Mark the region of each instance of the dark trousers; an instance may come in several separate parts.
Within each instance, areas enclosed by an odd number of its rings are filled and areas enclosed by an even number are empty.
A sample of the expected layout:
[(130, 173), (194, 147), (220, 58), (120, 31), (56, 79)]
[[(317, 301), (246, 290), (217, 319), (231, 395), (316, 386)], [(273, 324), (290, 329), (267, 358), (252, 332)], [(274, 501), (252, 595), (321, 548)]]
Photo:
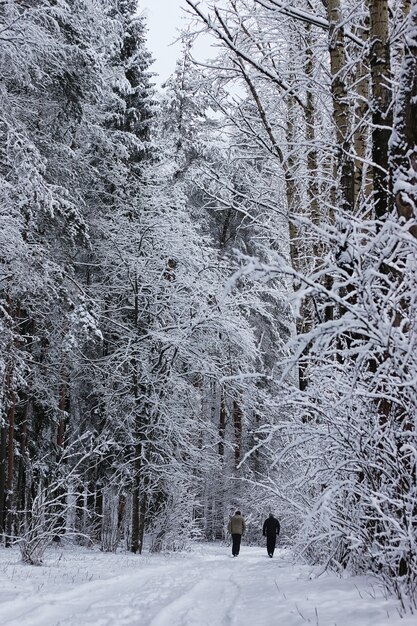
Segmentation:
[(274, 536), (267, 536), (267, 551), (268, 555), (273, 555), (276, 545), (276, 535), (272, 535)]
[(241, 541), (241, 535), (239, 534), (233, 533), (232, 536), (233, 543), (232, 546), (232, 554), (233, 556), (237, 556), (239, 554)]

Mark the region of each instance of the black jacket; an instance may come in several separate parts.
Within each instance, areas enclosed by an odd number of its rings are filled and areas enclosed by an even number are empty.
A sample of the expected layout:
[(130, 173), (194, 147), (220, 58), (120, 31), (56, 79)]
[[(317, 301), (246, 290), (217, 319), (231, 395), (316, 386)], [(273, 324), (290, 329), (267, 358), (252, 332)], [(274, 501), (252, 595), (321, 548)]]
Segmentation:
[(278, 520), (272, 516), (269, 516), (265, 521), (263, 525), (263, 535), (269, 537), (273, 537), (279, 535), (280, 531), (280, 525)]

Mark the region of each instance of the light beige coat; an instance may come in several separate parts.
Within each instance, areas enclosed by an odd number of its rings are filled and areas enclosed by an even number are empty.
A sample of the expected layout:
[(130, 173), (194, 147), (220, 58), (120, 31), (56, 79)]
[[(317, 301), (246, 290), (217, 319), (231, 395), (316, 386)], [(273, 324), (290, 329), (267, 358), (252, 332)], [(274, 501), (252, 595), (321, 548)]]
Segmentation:
[(237, 534), (244, 535), (246, 528), (245, 520), (244, 519), (242, 515), (234, 515), (229, 519), (228, 528), (228, 532), (231, 534)]

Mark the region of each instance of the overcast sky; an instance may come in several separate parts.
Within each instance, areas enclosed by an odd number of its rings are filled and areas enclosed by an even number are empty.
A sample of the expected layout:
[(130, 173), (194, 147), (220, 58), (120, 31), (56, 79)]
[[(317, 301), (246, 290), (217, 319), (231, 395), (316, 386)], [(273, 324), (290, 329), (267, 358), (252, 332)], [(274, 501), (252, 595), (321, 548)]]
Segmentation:
[[(182, 8), (186, 6), (184, 0), (139, 0), (139, 12), (144, 13), (147, 17), (149, 31), (148, 36), (148, 48), (156, 60), (151, 69), (159, 75), (156, 81), (159, 85), (171, 75), (175, 68), (175, 62), (179, 55), (180, 47), (180, 43), (173, 43), (178, 37), (180, 29), (186, 26), (187, 19)], [(210, 53), (208, 39), (204, 42), (200, 42), (196, 55), (199, 58), (204, 59), (208, 57)]]
[(179, 43), (172, 45), (175, 40), (178, 36), (178, 30), (184, 22), (181, 9), (184, 5), (183, 0), (139, 0), (139, 11), (144, 12), (147, 17), (149, 30), (148, 37), (148, 47), (156, 60), (151, 69), (159, 74), (157, 81), (159, 83), (164, 81), (173, 72), (180, 47)]

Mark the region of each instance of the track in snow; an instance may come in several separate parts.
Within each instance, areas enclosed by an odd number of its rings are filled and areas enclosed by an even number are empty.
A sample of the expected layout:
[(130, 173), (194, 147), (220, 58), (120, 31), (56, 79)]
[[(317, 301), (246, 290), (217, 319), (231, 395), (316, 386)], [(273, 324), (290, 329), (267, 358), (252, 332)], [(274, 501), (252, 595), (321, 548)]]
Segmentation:
[[(0, 626), (295, 626), (408, 626), (415, 623), (414, 618), (399, 619), (396, 601), (386, 598), (365, 578), (340, 579), (330, 574), (323, 574), (317, 578), (318, 570), (292, 563), (287, 552), (277, 549), (275, 559), (269, 559), (264, 548), (242, 547), (240, 556), (233, 560), (226, 546), (198, 544), (194, 552), (168, 556), (154, 556), (112, 555), (67, 548), (60, 554), (51, 552), (46, 567), (32, 568), (16, 563), (19, 554), (14, 552), (15, 562), (4, 560), (11, 552), (0, 550)], [(8, 586), (1, 586), (8, 576)]]

